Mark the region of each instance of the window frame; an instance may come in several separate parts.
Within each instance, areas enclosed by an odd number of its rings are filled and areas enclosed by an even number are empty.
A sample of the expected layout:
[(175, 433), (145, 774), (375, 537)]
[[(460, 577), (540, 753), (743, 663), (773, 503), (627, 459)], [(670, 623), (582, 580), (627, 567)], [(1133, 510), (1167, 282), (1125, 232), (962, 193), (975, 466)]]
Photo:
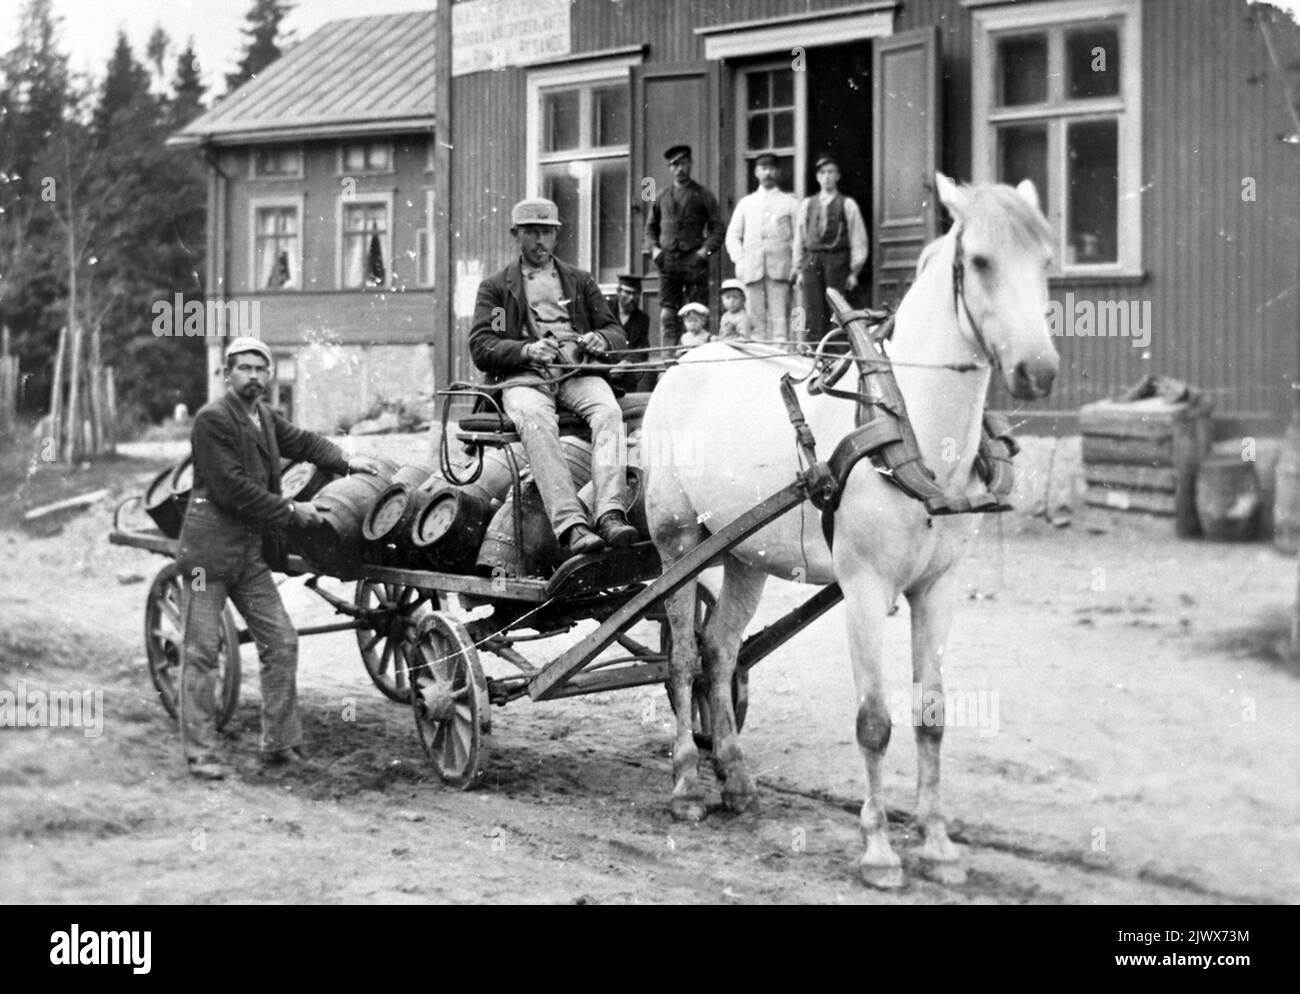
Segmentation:
[[(299, 180), (305, 177), (305, 155), (302, 143), (276, 143), (266, 145), (254, 146), (251, 150), (249, 158), (249, 179), (257, 181), (268, 181)], [(297, 170), (293, 173), (265, 173), (259, 172), (257, 166), (259, 153), (270, 148), (278, 148), (291, 149), (296, 152), (297, 160)]]
[[(972, 178), (977, 182), (993, 182), (997, 175), (997, 130), (1000, 125), (1041, 122), (1047, 125), (1048, 217), (1055, 238), (1051, 276), (1066, 279), (1083, 277), (1130, 278), (1143, 276), (1142, 261), (1142, 5), (1140, 0), (1060, 0), (972, 10)], [(1070, 124), (1112, 119), (1117, 121), (1117, 183), (1116, 262), (1068, 263), (1066, 188), (1069, 168), (1066, 129)], [(1119, 95), (1071, 100), (1065, 96), (1064, 36), (1072, 29), (1106, 21), (1118, 21), (1121, 78)], [(997, 44), (1002, 38), (1045, 33), (1048, 40), (1048, 102), (999, 108), (995, 103), (998, 63)]]
[[(527, 77), (526, 154), (526, 197), (541, 196), (543, 166), (565, 162), (623, 161), (627, 168), (629, 199), (633, 190), (632, 161), (631, 109), (632, 93), (630, 68), (642, 64), (644, 56), (638, 53), (587, 62), (529, 69)], [(587, 124), (590, 120), (591, 92), (611, 83), (626, 88), (629, 130), (627, 143), (617, 146), (587, 147), (574, 152), (543, 152), (540, 145), (542, 134), (542, 98), (547, 92), (577, 87), (582, 92), (580, 120)], [(561, 218), (562, 223), (578, 225), (578, 258), (564, 260), (593, 273), (602, 289), (611, 291), (617, 280), (600, 283), (599, 260), (594, 257), (593, 216), (595, 201), (594, 182), (595, 170), (590, 168), (580, 181), (579, 196), (580, 216), (576, 219)], [(627, 229), (628, 244), (619, 269), (626, 267), (626, 256), (637, 243), (630, 225)]]
[[(395, 144), (391, 139), (362, 139), (358, 140), (345, 140), (339, 143), (337, 153), (338, 175), (342, 177), (353, 176), (364, 176), (391, 175), (395, 173), (395, 159), (396, 155)], [(345, 167), (348, 147), (373, 146), (386, 146), (388, 155), (388, 167), (384, 169), (365, 168), (357, 170), (350, 170)]]
[[(264, 196), (250, 197), (248, 201), (248, 220), (249, 226), (247, 275), (249, 292), (274, 294), (290, 292), (301, 292), (305, 286), (303, 270), (304, 245), (305, 194), (299, 193), (294, 195)], [(278, 209), (293, 208), (296, 213), (297, 228), (296, 247), (290, 259), (297, 285), (284, 288), (271, 289), (260, 285), (257, 272), (258, 212), (265, 209)]]
[(793, 70), (790, 58), (774, 59), (770, 59), (736, 66), (734, 80), (734, 136), (735, 188), (737, 201), (748, 192), (752, 168), (747, 165), (747, 154), (753, 150), (747, 148), (748, 106), (748, 78), (750, 74), (783, 69), (792, 71), (794, 91), (794, 137), (792, 174), (784, 177), (789, 193), (799, 199), (804, 195), (798, 188), (805, 173), (808, 158), (807, 147), (808, 114), (807, 101), (807, 72)]
[[(336, 212), (335, 243), (336, 249), (335, 288), (342, 292), (384, 292), (395, 288), (393, 247), (394, 239), (394, 193), (390, 191), (359, 191), (353, 195), (346, 197), (341, 193), (336, 199)], [(385, 279), (381, 285), (368, 285), (364, 280), (361, 286), (347, 286), (344, 282), (344, 270), (346, 263), (344, 217), (348, 206), (382, 204), (386, 211), (386, 228), (381, 246), (384, 252), (385, 266)]]

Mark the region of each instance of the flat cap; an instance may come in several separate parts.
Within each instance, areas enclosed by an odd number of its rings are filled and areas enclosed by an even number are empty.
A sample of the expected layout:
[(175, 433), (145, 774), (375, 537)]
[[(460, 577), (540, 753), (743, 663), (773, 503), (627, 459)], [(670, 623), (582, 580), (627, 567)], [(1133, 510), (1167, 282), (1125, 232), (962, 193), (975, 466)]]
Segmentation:
[(756, 166), (778, 166), (779, 162), (776, 156), (772, 153), (763, 153), (756, 158), (755, 163)]
[(829, 152), (823, 152), (816, 157), (815, 164), (815, 169), (819, 170), (824, 166), (828, 164), (833, 165), (838, 169), (839, 165), (837, 157), (833, 154)]
[(273, 358), (270, 349), (262, 340), (249, 336), (239, 336), (232, 340), (225, 350), (225, 357), (228, 361), (231, 356), (243, 353), (251, 352), (256, 353), (264, 357), (269, 365), (273, 365)]
[(670, 165), (682, 157), (688, 158), (692, 158), (692, 150), (690, 145), (682, 144), (670, 146), (665, 152), (663, 156)]
[(710, 314), (707, 306), (696, 302), (690, 302), (681, 307), (678, 312), (678, 316), (683, 317), (692, 313), (699, 313), (706, 317)]
[(533, 225), (560, 227), (561, 223), (558, 217), (558, 207), (553, 201), (543, 198), (527, 198), (516, 203), (513, 207), (511, 213), (511, 226), (515, 227)]
[(739, 292), (742, 296), (746, 294), (745, 285), (738, 279), (732, 278), (723, 281), (720, 288), (721, 294), (730, 291)]
[(618, 277), (618, 287), (621, 289), (627, 289), (638, 294), (642, 289), (643, 277), (633, 274), (620, 274)]

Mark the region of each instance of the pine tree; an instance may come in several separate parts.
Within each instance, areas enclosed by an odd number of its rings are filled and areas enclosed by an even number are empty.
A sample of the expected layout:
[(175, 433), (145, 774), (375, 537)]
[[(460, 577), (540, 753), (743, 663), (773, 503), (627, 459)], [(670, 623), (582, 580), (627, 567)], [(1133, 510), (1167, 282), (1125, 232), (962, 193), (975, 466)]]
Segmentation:
[(293, 4), (287, 0), (254, 0), (251, 10), (246, 14), (245, 19), (249, 26), (241, 29), (246, 38), (243, 56), (236, 73), (226, 75), (227, 93), (232, 92), (277, 60), (282, 53), (280, 42), (290, 40), (278, 38), (281, 21), (293, 8)]
[(174, 130), (181, 128), (200, 115), (204, 109), (203, 97), (206, 91), (206, 87), (201, 80), (198, 57), (194, 50), (192, 37), (188, 40), (186, 49), (177, 57), (175, 75), (172, 82), (172, 97), (169, 110), (171, 126)]
[(28, 0), (20, 15), (15, 46), (0, 58), (0, 212), (0, 321), (10, 327), (26, 385), (22, 404), (26, 410), (41, 410), (49, 397), (52, 358), (62, 322), (67, 271), (60, 263), (59, 235), (49, 199), (58, 193), (51, 162), (52, 150), (69, 121), (75, 118), (77, 99), (68, 69), (68, 57), (58, 46), (59, 19), (53, 13), (52, 0)]

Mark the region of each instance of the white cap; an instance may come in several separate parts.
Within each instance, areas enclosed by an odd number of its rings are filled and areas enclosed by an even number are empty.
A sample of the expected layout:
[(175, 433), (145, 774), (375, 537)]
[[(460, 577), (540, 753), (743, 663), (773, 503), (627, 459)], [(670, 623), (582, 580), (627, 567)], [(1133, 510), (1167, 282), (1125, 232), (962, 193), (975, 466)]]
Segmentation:
[(273, 359), (270, 349), (262, 340), (249, 336), (241, 336), (233, 339), (225, 351), (225, 357), (227, 362), (231, 356), (242, 353), (251, 352), (257, 353), (266, 359), (268, 366), (273, 365)]

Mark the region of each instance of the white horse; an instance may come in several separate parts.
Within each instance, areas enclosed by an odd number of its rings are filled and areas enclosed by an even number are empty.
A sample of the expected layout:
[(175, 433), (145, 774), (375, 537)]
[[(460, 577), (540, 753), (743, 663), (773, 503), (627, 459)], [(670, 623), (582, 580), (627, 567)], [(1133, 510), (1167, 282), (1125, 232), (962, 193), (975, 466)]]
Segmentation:
[[(672, 815), (699, 821), (706, 813), (691, 722), (692, 685), (702, 663), (712, 717), (713, 761), (726, 807), (738, 813), (751, 803), (756, 791), (738, 742), (730, 693), (739, 643), (755, 612), (768, 575), (842, 587), (857, 700), (856, 736), (866, 764), (868, 787), (860, 817), (866, 847), (859, 866), (868, 885), (893, 888), (903, 885), (902, 864), (889, 843), (881, 766), (892, 728), (881, 679), (884, 620), (901, 593), (911, 607), (913, 676), (932, 715), (943, 714), (941, 666), (956, 601), (954, 568), (979, 522), (973, 514), (929, 518), (922, 504), (895, 488), (864, 458), (848, 476), (834, 520), (833, 552), (822, 536), (819, 512), (806, 502), (723, 555), (724, 578), (716, 606), (697, 647), (695, 581), (665, 599), (672, 636), (670, 691), (678, 719), (673, 752)], [(1032, 184), (963, 186), (938, 173), (938, 195), (954, 219), (953, 228), (922, 253), (915, 283), (901, 302), (889, 350), (923, 457), (946, 492), (975, 494), (984, 488), (973, 472), (991, 369), (998, 368), (1014, 398), (1035, 400), (1049, 393), (1060, 361), (1046, 324), (1049, 231)], [(794, 433), (777, 387), (782, 372), (807, 373), (809, 359), (778, 355), (754, 361), (722, 343), (695, 348), (664, 377), (652, 396), (643, 425), (647, 448), (647, 508), (651, 533), (666, 565), (796, 477), (799, 467)], [(916, 821), (925, 837), (920, 853), (929, 874), (952, 884), (965, 879), (940, 806), (940, 749), (943, 727), (913, 716), (919, 757)], [(855, 402), (801, 391), (798, 395), (823, 461), (854, 426)]]

